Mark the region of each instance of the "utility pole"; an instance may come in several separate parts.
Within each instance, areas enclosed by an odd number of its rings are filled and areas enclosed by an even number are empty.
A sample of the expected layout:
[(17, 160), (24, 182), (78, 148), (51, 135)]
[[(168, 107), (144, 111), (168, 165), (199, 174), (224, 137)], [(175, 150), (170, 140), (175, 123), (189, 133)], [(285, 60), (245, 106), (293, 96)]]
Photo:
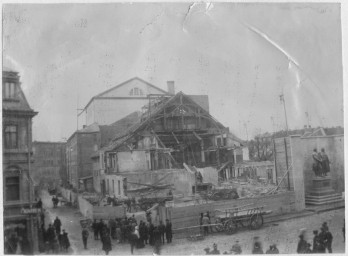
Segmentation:
[(269, 117), (271, 118), (272, 126), (273, 135), (272, 138), (274, 135), (275, 131), (274, 126), (275, 128), (274, 117), (273, 116)]
[(307, 126), (309, 129), (310, 124), (309, 120), (309, 116), (308, 112), (305, 112), (306, 117), (307, 121)]
[(244, 125), (246, 132), (247, 138), (247, 142), (249, 139), (248, 138), (248, 134), (247, 125), (245, 122)]
[(288, 136), (288, 126), (287, 115), (285, 101), (284, 95), (283, 92), (280, 96), (279, 94), (280, 100), (283, 104), (285, 117), (286, 127), (286, 131)]
[(79, 121), (78, 120), (80, 115), (84, 112), (84, 109), (80, 109), (79, 108), (75, 109), (77, 110), (77, 131), (78, 129), (79, 125), (78, 127)]

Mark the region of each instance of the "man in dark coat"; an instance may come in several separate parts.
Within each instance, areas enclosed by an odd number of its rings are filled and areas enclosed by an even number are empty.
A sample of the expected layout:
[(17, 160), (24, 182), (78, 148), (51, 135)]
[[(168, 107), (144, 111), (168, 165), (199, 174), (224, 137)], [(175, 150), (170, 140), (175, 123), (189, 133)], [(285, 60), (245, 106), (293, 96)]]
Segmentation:
[(208, 254), (215, 255), (219, 255), (220, 253), (220, 252), (217, 248), (217, 244), (214, 243), (213, 246), (213, 250), (209, 252), (211, 253)]
[(102, 242), (102, 250), (105, 251), (106, 255), (110, 254), (109, 253), (112, 249), (111, 241), (110, 236), (104, 233), (106, 235), (103, 235)]
[(154, 244), (154, 230), (155, 228), (153, 224), (152, 223), (151, 221), (149, 224), (149, 244), (153, 246)]
[(82, 237), (84, 248), (85, 249), (87, 249), (87, 242), (89, 234), (89, 233), (86, 227), (84, 227), (82, 231)]
[(67, 252), (69, 247), (70, 247), (70, 242), (68, 237), (68, 233), (63, 229), (63, 236), (62, 238), (63, 248), (65, 251), (66, 252)]
[(61, 225), (62, 225), (60, 220), (57, 215), (56, 219), (55, 219), (53, 224), (55, 228), (56, 232), (56, 234), (60, 234), (61, 229)]
[(172, 241), (172, 223), (168, 220), (170, 219), (166, 219), (166, 223), (165, 230), (167, 243), (171, 243)]
[(321, 231), (318, 236), (319, 240), (319, 246), (317, 252), (320, 253), (325, 253), (326, 247), (327, 247), (326, 234), (326, 229), (323, 224), (323, 226), (319, 229), (321, 229)]
[(272, 245), (271, 244), (269, 250), (266, 251), (266, 254), (279, 254), (279, 250), (277, 248), (275, 244)]
[(165, 226), (161, 220), (158, 227), (158, 228), (160, 235), (162, 244), (166, 243), (165, 242), (165, 235), (164, 237), (165, 233)]
[(102, 236), (102, 232), (104, 227), (104, 223), (102, 219), (101, 218), (98, 224), (98, 232), (100, 239)]
[(329, 253), (332, 253), (332, 243), (333, 237), (330, 231), (329, 230), (328, 226), (327, 229), (325, 232), (326, 248), (327, 248)]
[(306, 253), (307, 249), (307, 243), (304, 239), (304, 235), (302, 233), (299, 237), (300, 239), (298, 243), (297, 249), (297, 253), (300, 254)]
[(94, 239), (96, 240), (100, 239), (98, 238), (99, 232), (99, 225), (96, 220), (95, 218), (94, 221), (92, 225), (92, 227), (94, 234)]
[(134, 248), (137, 247), (138, 239), (137, 235), (134, 232), (133, 231), (129, 236), (128, 240), (130, 244), (131, 248), (131, 253), (133, 256)]
[(155, 254), (160, 255), (161, 251), (161, 237), (158, 227), (155, 227), (153, 231), (153, 238), (154, 242), (153, 240), (154, 252)]
[(143, 222), (144, 236), (144, 243), (147, 244), (148, 244), (149, 234), (149, 228), (147, 223)]
[(316, 230), (313, 231), (314, 236), (313, 241), (313, 248), (312, 252), (314, 253), (318, 253), (320, 250), (320, 241), (318, 233), (318, 231)]
[(55, 238), (56, 234), (55, 236), (55, 231), (52, 225), (53, 224), (49, 224), (49, 226), (47, 230), (47, 240), (49, 244), (49, 248), (53, 251), (54, 242)]

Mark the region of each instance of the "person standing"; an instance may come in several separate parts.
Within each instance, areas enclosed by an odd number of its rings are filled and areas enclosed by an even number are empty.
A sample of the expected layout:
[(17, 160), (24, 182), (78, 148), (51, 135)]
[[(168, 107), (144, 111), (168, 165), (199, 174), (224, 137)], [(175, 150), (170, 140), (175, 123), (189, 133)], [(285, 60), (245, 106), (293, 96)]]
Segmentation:
[(231, 251), (232, 254), (242, 254), (242, 250), (240, 244), (239, 245), (239, 240), (236, 240), (234, 245), (232, 246)]
[(318, 235), (318, 231), (316, 230), (313, 231), (314, 236), (313, 241), (313, 253), (318, 253), (320, 250), (320, 240)]
[(99, 232), (99, 226), (95, 218), (94, 221), (92, 225), (92, 227), (94, 234), (94, 240), (99, 240), (98, 236)]
[(164, 239), (165, 231), (165, 226), (161, 220), (158, 227), (158, 229), (159, 231), (162, 244), (166, 243), (165, 242), (165, 237)]
[(155, 254), (160, 255), (161, 251), (161, 237), (158, 227), (155, 227), (153, 233), (153, 238), (154, 242), (153, 240), (154, 252)]
[(149, 228), (147, 223), (143, 222), (144, 234), (144, 242), (146, 246), (148, 244), (149, 234)]
[(57, 216), (53, 224), (55, 228), (56, 234), (60, 234), (61, 230), (61, 224), (62, 226), (60, 219), (57, 217), (59, 216)]
[(217, 245), (215, 242), (213, 245), (213, 250), (209, 252), (211, 253), (208, 254), (215, 255), (219, 255), (220, 253), (220, 252), (217, 247)]
[(330, 233), (328, 226), (325, 232), (325, 234), (326, 248), (327, 248), (329, 253), (332, 253), (332, 245), (333, 237), (331, 231)]
[(154, 230), (155, 228), (152, 222), (150, 222), (149, 225), (149, 243), (152, 247), (154, 244)]
[(300, 254), (306, 253), (307, 249), (307, 243), (304, 239), (304, 235), (302, 233), (299, 237), (300, 239), (298, 243), (297, 249), (297, 253)]
[(65, 251), (66, 252), (67, 252), (69, 247), (70, 247), (70, 242), (68, 237), (68, 233), (63, 229), (63, 238), (62, 236), (63, 244), (63, 248)]
[(84, 227), (82, 231), (82, 237), (84, 248), (85, 249), (87, 249), (87, 242), (89, 235), (89, 233), (86, 227)]
[(111, 241), (110, 237), (107, 233), (103, 233), (102, 244), (102, 250), (105, 251), (105, 252), (107, 256), (112, 249)]
[(207, 215), (204, 215), (203, 220), (202, 218), (202, 222), (204, 233), (204, 235), (208, 235), (209, 231), (209, 219)]
[(167, 243), (171, 243), (172, 241), (172, 223), (168, 220), (170, 219), (166, 219), (166, 223), (165, 230)]

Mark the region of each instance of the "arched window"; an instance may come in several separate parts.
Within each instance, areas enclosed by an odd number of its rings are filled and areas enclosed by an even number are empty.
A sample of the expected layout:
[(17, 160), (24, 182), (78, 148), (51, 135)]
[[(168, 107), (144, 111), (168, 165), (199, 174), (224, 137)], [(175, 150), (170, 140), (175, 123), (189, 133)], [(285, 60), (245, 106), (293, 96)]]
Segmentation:
[(131, 89), (129, 95), (133, 96), (133, 95), (135, 96), (144, 95), (143, 91), (139, 88), (135, 87), (136, 88)]

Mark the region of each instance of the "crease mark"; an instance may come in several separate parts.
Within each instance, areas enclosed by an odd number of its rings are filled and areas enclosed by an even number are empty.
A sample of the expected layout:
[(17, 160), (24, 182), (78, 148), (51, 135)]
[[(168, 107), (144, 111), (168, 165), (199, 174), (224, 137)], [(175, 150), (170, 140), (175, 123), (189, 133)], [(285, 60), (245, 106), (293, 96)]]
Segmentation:
[(302, 69), (297, 61), (286, 51), (269, 37), (268, 35), (254, 27), (244, 22), (241, 22), (243, 25), (253, 32), (260, 36), (277, 49), (281, 52), (287, 57), (289, 63), (288, 65), (288, 69), (292, 69), (296, 77), (297, 84), (297, 88), (300, 88), (302, 82), (306, 80), (305, 78), (301, 81), (301, 77), (299, 71), (300, 71), (304, 74), (306, 78), (308, 78), (320, 93), (323, 94), (321, 89), (320, 88), (306, 72)]
[(195, 2), (193, 2), (188, 8), (187, 12), (186, 12), (182, 27), (183, 32), (187, 33), (187, 30), (185, 29), (185, 25), (187, 21), (188, 15), (190, 14), (191, 10), (197, 3)]
[(162, 9), (162, 12), (154, 17), (151, 22), (147, 23), (141, 30), (139, 33), (140, 34), (142, 34), (148, 26), (152, 25), (157, 22), (158, 19), (163, 15), (164, 11)]

